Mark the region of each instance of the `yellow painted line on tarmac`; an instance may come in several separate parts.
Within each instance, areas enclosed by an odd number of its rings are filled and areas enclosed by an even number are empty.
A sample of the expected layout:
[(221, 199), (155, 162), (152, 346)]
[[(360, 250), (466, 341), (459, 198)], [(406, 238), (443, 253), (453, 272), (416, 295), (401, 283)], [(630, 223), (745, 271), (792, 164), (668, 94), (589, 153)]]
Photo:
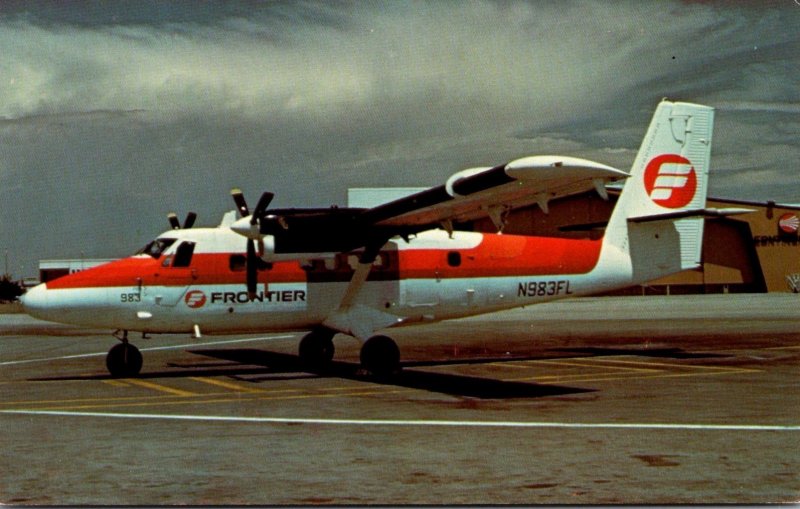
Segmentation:
[(598, 361), (610, 363), (656, 366), (668, 367), (674, 369), (690, 369), (725, 370), (738, 370), (748, 372), (759, 372), (763, 370), (749, 368), (730, 368), (722, 366), (692, 365), (663, 363), (644, 361), (631, 361), (608, 359), (598, 359)]
[[(540, 375), (528, 377), (516, 377), (505, 379), (503, 381), (531, 381), (543, 384), (610, 381), (640, 379), (689, 377), (760, 372), (761, 370), (749, 368), (730, 368), (722, 366), (691, 365), (664, 363), (648, 361), (633, 361), (610, 358), (587, 357), (565, 361), (556, 359), (548, 360), (533, 360), (522, 363), (515, 363), (510, 366), (516, 369), (526, 368), (533, 369), (533, 364), (574, 367), (588, 369), (600, 370), (600, 372), (553, 375)], [(505, 366), (510, 363), (494, 363), (498, 366)]]
[(643, 377), (637, 377), (634, 373), (623, 371), (617, 372), (589, 373), (581, 374), (549, 375), (544, 375), (528, 377), (519, 377), (502, 379), (505, 381), (535, 381), (538, 383), (561, 383), (566, 382), (589, 381), (603, 379), (634, 379)]
[[(493, 362), (488, 364), (489, 366), (502, 367), (506, 367), (516, 369), (531, 369), (531, 366), (527, 364), (510, 362)], [(534, 362), (533, 360), (528, 362)]]
[(353, 390), (354, 386), (339, 386), (337, 387), (325, 387), (318, 389), (321, 391), (340, 391)]
[[(614, 369), (619, 369), (632, 372), (660, 372), (660, 369), (648, 368), (635, 368), (624, 366), (606, 366), (601, 364), (597, 364), (595, 358), (584, 358), (582, 359), (575, 359), (575, 361), (545, 360), (541, 360), (529, 361), (532, 363), (536, 363), (548, 365), (557, 365), (584, 368), (594, 368), (602, 370)], [(579, 360), (583, 360), (586, 362), (574, 362)]]
[(149, 389), (184, 397), (190, 397), (197, 396), (197, 393), (186, 391), (147, 381), (144, 380), (131, 378), (125, 381), (130, 384)]
[(205, 399), (201, 397), (185, 398), (176, 400), (144, 401), (118, 404), (108, 403), (77, 405), (51, 406), (42, 407), (38, 410), (56, 411), (99, 409), (116, 409), (120, 408), (192, 405), (208, 405), (247, 401), (270, 401), (316, 399), (325, 399), (388, 394), (411, 392), (410, 389), (387, 390), (383, 389), (363, 389), (347, 393), (329, 394), (322, 394), (316, 393), (308, 394), (264, 396), (248, 395), (244, 394), (236, 395), (227, 392), (225, 398)]
[(800, 349), (800, 345), (796, 345), (794, 346), (770, 347), (764, 348), (762, 349), (766, 350), (791, 350)]
[(115, 387), (129, 387), (129, 385), (124, 382), (117, 380), (110, 379), (108, 380), (102, 380), (102, 383)]
[(245, 393), (261, 393), (266, 392), (262, 389), (246, 386), (229, 381), (221, 380), (216, 378), (200, 377), (189, 377), (190, 380), (225, 388), (236, 392)]
[[(602, 364), (598, 364), (599, 361), (616, 364), (617, 362), (611, 359), (585, 358), (585, 362), (579, 363), (580, 362), (548, 361), (538, 361), (547, 364), (553, 364), (587, 368), (610, 369), (621, 369), (627, 371), (644, 373), (648, 372), (655, 373), (663, 371), (662, 369), (652, 368), (646, 368), (640, 367), (636, 368), (625, 366), (607, 366)], [(656, 364), (645, 362), (636, 362), (618, 361), (623, 364), (633, 364), (643, 366), (651, 366)]]
[[(75, 404), (105, 402), (110, 405), (120, 402), (137, 401), (147, 400), (151, 401), (164, 400), (173, 400), (178, 397), (190, 397), (185, 394), (192, 394), (192, 398), (203, 397), (212, 397), (229, 395), (229, 392), (215, 392), (194, 394), (187, 391), (180, 391), (181, 395), (173, 393), (143, 396), (92, 397), (88, 398), (58, 399), (23, 400), (13, 401), (0, 401), (0, 407), (8, 407), (18, 405)], [(283, 393), (300, 392), (302, 389), (275, 389), (273, 390), (263, 390), (262, 393), (276, 394)], [(119, 380), (114, 381), (125, 387), (133, 388), (125, 382), (133, 379), (125, 379), (125, 381)]]
[[(492, 365), (499, 366), (508, 366), (517, 369), (532, 369), (531, 364), (557, 365), (562, 366), (577, 367), (585, 369), (588, 368), (595, 368), (601, 370), (615, 369), (633, 372), (659, 372), (664, 370), (651, 368), (636, 368), (625, 366), (610, 366), (600, 365), (595, 363), (595, 358), (579, 358), (572, 361), (548, 360), (533, 360), (522, 363), (492, 363)], [(579, 360), (585, 360), (585, 362), (574, 362)], [(648, 363), (640, 363), (644, 365), (648, 365)]]
[[(732, 368), (734, 369), (722, 369), (716, 372), (684, 372), (680, 373), (670, 372), (665, 370), (659, 373), (651, 374), (637, 375), (632, 373), (626, 376), (616, 376), (600, 375), (593, 378), (577, 378), (581, 376), (593, 376), (590, 374), (573, 376), (567, 375), (552, 381), (543, 381), (542, 384), (581, 382), (615, 381), (622, 380), (637, 380), (661, 378), (669, 378), (692, 377), (713, 376), (739, 374), (749, 374), (760, 370)], [(537, 381), (538, 377), (527, 377), (510, 379), (507, 381)]]
[(157, 399), (174, 398), (177, 396), (171, 395), (158, 395), (154, 396), (138, 396), (122, 397), (100, 398), (82, 398), (53, 400), (26, 400), (18, 401), (0, 402), (0, 405), (6, 406), (17, 405), (34, 405), (45, 404), (68, 403), (77, 403), (90, 402), (105, 401), (109, 402), (120, 401), (142, 400), (144, 398)]

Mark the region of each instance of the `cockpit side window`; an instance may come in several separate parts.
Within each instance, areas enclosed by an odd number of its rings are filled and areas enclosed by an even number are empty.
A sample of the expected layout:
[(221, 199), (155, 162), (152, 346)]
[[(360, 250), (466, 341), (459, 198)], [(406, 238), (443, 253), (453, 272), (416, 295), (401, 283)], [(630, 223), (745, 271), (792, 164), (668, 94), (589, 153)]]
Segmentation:
[(172, 267), (188, 267), (190, 266), (193, 253), (195, 247), (195, 243), (191, 242), (182, 242), (178, 247), (175, 252), (174, 259)]
[(161, 256), (162, 253), (174, 243), (177, 239), (163, 238), (153, 240), (135, 254), (145, 254), (157, 259)]

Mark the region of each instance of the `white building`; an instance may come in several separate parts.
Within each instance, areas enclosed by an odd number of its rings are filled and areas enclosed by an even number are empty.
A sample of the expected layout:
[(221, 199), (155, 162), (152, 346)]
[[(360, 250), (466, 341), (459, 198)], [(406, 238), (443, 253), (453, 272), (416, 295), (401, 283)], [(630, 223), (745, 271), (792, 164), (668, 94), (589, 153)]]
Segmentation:
[(59, 277), (81, 271), (93, 267), (107, 263), (116, 259), (67, 259), (65, 260), (41, 260), (39, 263), (39, 278), (42, 283), (50, 281)]

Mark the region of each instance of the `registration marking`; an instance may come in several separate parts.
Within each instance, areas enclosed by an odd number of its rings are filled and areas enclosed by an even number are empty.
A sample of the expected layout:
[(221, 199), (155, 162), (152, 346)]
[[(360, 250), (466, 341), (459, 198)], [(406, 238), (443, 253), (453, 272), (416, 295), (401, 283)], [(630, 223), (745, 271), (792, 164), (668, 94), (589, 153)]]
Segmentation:
[(732, 431), (800, 431), (800, 425), (738, 424), (693, 423), (652, 423), (572, 422), (522, 421), (478, 421), (365, 419), (296, 418), (288, 417), (255, 417), (211, 415), (149, 414), (101, 412), (85, 412), (38, 410), (1, 410), (3, 414), (130, 419), (249, 423), (266, 424), (311, 424), (335, 426), (428, 427), (514, 428), (594, 429), (683, 430)]

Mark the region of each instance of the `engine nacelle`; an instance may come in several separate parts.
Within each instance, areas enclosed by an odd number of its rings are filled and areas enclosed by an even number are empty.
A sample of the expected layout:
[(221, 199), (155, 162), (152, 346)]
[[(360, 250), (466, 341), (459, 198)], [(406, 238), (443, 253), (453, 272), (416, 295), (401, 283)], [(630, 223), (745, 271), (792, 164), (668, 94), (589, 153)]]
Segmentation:
[(445, 188), (447, 193), (452, 197), (461, 196), (454, 189), (454, 185), (463, 180), (464, 179), (483, 173), (493, 169), (492, 167), (477, 167), (475, 168), (465, 169), (454, 174), (446, 181)]
[(515, 182), (540, 186), (544, 191), (551, 187), (566, 188), (571, 185), (574, 192), (579, 192), (588, 184), (590, 190), (593, 185), (603, 197), (606, 191), (602, 188), (605, 181), (627, 178), (628, 174), (606, 165), (589, 160), (567, 156), (546, 155), (524, 157), (499, 166), (474, 168), (463, 170), (452, 175), (445, 184), (446, 193), (455, 198), (490, 189), (494, 189)]
[(284, 249), (283, 252), (276, 244), (281, 241), (273, 235), (264, 235), (262, 239), (257, 242), (257, 253), (262, 260), (269, 263), (283, 261), (288, 261), (301, 259), (333, 259), (338, 254), (334, 252), (311, 252), (303, 253)]

